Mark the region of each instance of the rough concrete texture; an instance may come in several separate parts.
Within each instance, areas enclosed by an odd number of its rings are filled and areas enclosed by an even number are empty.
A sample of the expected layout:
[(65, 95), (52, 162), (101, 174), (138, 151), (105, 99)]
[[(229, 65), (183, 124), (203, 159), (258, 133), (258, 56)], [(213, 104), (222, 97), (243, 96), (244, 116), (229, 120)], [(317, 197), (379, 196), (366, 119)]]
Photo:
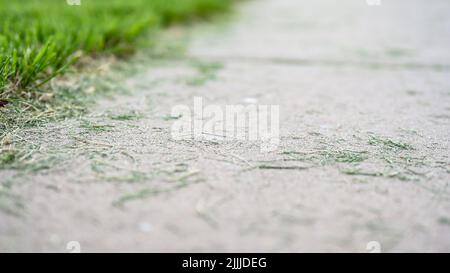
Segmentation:
[[(38, 148), (34, 161), (51, 163), (48, 169), (18, 175), (18, 171), (0, 171), (0, 182), (8, 192), (2, 196), (3, 208), (0, 212), (0, 251), (66, 251), (67, 241), (79, 241), (83, 251), (339, 251), (366, 252), (367, 242), (378, 241), (383, 251), (450, 251), (450, 160), (449, 156), (450, 108), (450, 2), (445, 0), (410, 0), (382, 1), (380, 6), (370, 6), (363, 0), (330, 1), (260, 0), (240, 4), (237, 18), (228, 25), (202, 27), (195, 33), (186, 58), (162, 62), (136, 74), (125, 83), (131, 94), (101, 100), (91, 114), (81, 119), (68, 120), (29, 130), (23, 137)], [(172, 139), (170, 128), (177, 119), (171, 116), (171, 109), (178, 104), (192, 105), (194, 96), (202, 97), (205, 104), (225, 105), (254, 103), (280, 105), (281, 141), (277, 151), (262, 154), (257, 143), (244, 141), (201, 141)]]

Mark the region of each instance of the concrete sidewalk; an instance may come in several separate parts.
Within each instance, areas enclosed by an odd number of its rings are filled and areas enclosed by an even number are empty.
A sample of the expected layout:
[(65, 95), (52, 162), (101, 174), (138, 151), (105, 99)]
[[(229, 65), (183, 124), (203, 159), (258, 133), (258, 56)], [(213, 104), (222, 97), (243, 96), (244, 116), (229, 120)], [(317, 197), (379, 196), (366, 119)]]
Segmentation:
[[(0, 171), (1, 185), (14, 182), (9, 192), (5, 207), (12, 211), (18, 206), (24, 207), (20, 217), (0, 209), (0, 251), (65, 251), (67, 241), (79, 241), (83, 251), (340, 251), (365, 252), (368, 242), (377, 241), (383, 251), (450, 251), (450, 160), (449, 156), (450, 110), (450, 2), (443, 0), (422, 1), (416, 0), (381, 1), (381, 6), (369, 6), (365, 0), (328, 1), (258, 0), (240, 4), (237, 20), (227, 25), (201, 27), (194, 36), (186, 57), (156, 64), (129, 79), (126, 84), (132, 94), (99, 101), (97, 109), (82, 119), (67, 120), (30, 131), (23, 137), (40, 148), (40, 154), (57, 158), (61, 163), (41, 172), (20, 174), (16, 171)], [(173, 140), (170, 128), (178, 119), (170, 113), (176, 105), (192, 105), (195, 97), (201, 97), (206, 105), (280, 105), (280, 144), (274, 152), (262, 153), (258, 144), (246, 141), (217, 141)]]

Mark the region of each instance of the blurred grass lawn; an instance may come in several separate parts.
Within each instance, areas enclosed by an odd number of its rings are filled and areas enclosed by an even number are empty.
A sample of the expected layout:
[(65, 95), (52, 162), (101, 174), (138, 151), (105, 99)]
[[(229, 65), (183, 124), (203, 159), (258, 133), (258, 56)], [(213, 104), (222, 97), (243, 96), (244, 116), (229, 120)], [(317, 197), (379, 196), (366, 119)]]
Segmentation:
[(9, 97), (16, 96), (18, 91), (32, 96), (36, 90), (76, 61), (80, 53), (94, 56), (101, 53), (111, 53), (117, 55), (128, 55), (135, 49), (137, 38), (147, 30), (166, 26), (173, 23), (182, 22), (192, 19), (205, 17), (211, 14), (228, 10), (231, 0), (81, 0), (81, 6), (72, 6), (67, 4), (66, 0), (0, 0), (0, 102), (6, 104)]

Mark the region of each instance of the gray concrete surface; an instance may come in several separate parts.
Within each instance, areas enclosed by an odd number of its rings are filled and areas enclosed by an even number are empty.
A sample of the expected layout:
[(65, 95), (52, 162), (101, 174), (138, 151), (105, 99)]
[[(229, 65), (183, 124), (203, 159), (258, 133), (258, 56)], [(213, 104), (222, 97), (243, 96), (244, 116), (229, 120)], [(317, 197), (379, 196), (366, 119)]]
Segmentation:
[[(160, 63), (140, 72), (125, 82), (132, 95), (123, 95), (101, 100), (91, 114), (83, 118), (63, 121), (27, 131), (23, 137), (40, 148), (35, 160), (58, 161), (51, 168), (35, 173), (17, 175), (16, 171), (0, 171), (1, 184), (13, 183), (4, 202), (9, 211), (0, 210), (0, 251), (66, 251), (67, 241), (80, 241), (82, 251), (213, 251), (366, 252), (367, 242), (378, 241), (385, 252), (450, 251), (450, 161), (449, 157), (450, 109), (450, 2), (443, 0), (421, 1), (382, 1), (380, 6), (370, 6), (363, 0), (330, 1), (260, 0), (240, 4), (237, 18), (230, 24), (199, 27), (192, 38), (187, 58)], [(202, 97), (207, 104), (221, 105), (255, 103), (280, 105), (281, 142), (277, 151), (262, 154), (257, 144), (245, 141), (176, 141), (171, 138), (170, 127), (177, 120), (170, 116), (171, 109), (178, 104), (192, 105), (194, 96)], [(140, 113), (134, 118), (121, 120), (114, 115)]]

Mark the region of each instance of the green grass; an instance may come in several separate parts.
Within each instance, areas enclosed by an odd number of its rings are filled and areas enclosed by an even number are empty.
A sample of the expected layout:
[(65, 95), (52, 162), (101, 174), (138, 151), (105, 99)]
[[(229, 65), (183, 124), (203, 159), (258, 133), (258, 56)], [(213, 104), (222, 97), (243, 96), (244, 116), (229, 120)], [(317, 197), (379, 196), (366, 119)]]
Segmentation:
[(0, 0), (0, 108), (5, 106), (18, 96), (40, 96), (39, 92), (48, 81), (60, 74), (75, 63), (83, 56), (96, 56), (107, 53), (119, 56), (127, 56), (135, 50), (137, 39), (150, 30), (197, 18), (202, 18), (214, 13), (224, 11), (229, 8), (231, 0), (81, 0), (81, 6), (69, 6), (65, 0)]
[(215, 62), (210, 63), (204, 62), (194, 62), (193, 65), (196, 68), (198, 75), (192, 78), (187, 81), (187, 84), (193, 86), (201, 86), (205, 85), (209, 81), (217, 79), (217, 73), (225, 66), (221, 63)]
[(1, 152), (0, 155), (0, 166), (4, 166), (10, 164), (11, 164), (16, 161), (18, 153), (17, 151), (13, 150), (8, 150), (3, 152)]
[(300, 152), (292, 151), (285, 151), (281, 153), (290, 157), (286, 161), (297, 161), (312, 162), (320, 166), (323, 166), (338, 163), (359, 163), (365, 161), (368, 157), (368, 151), (336, 150), (331, 149), (329, 150), (320, 151), (309, 153)]
[(133, 120), (133, 121), (141, 119), (143, 116), (143, 115), (135, 111), (131, 111), (127, 113), (113, 114), (112, 113), (109, 117), (110, 119), (118, 121), (129, 121)]
[(382, 146), (387, 149), (394, 150), (410, 150), (414, 148), (410, 145), (402, 142), (376, 136), (370, 136), (369, 143), (370, 145), (381, 146)]
[(81, 120), (81, 124), (80, 126), (81, 128), (86, 130), (86, 131), (95, 133), (106, 132), (110, 132), (114, 130), (114, 126), (113, 125), (105, 124), (97, 124), (88, 120)]

